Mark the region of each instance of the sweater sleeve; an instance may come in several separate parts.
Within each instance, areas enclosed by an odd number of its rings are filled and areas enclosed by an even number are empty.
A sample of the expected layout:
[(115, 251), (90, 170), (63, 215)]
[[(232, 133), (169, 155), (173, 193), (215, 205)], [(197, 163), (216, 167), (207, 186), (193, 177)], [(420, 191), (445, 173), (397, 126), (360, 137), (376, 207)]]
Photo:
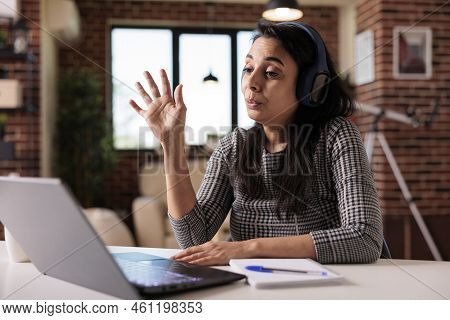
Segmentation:
[(332, 180), (338, 203), (338, 208), (341, 220), (341, 226), (334, 229), (314, 231), (310, 233), (314, 241), (318, 263), (373, 263), (380, 257), (383, 239), (381, 213), (376, 189), (365, 149), (358, 128), (352, 123), (345, 119), (344, 123), (340, 125), (335, 136), (329, 144), (328, 152), (331, 152)]
[(175, 237), (180, 247), (184, 249), (193, 246), (202, 244), (212, 239), (224, 221), (231, 207), (234, 197), (232, 188), (229, 177), (229, 167), (224, 155), (224, 147), (228, 142), (228, 136), (221, 140), (209, 159), (207, 165), (206, 171), (196, 197), (196, 201), (193, 209), (180, 219), (175, 219), (168, 213), (171, 225), (174, 231)]

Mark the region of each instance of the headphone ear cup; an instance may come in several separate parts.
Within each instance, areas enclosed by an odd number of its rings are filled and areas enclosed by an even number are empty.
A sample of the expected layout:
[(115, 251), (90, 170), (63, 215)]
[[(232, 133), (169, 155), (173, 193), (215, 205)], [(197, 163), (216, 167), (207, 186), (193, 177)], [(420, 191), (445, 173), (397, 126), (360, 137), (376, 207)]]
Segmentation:
[(311, 99), (311, 94), (314, 82), (314, 72), (315, 71), (310, 68), (309, 68), (299, 75), (297, 83), (297, 97), (299, 101), (300, 104), (309, 107), (315, 107), (314, 103)]
[(314, 63), (306, 69), (305, 69), (303, 73), (299, 73), (296, 90), (296, 95), (300, 104), (307, 107), (320, 107), (325, 101), (328, 95), (330, 78), (329, 69), (327, 63), (327, 58), (325, 45), (321, 37), (313, 28), (301, 23), (283, 22), (281, 24), (298, 27), (306, 32), (315, 45), (316, 55)]
[(305, 84), (304, 82), (304, 78), (300, 75), (297, 81), (296, 90), (296, 96), (299, 104), (300, 102), (300, 104), (304, 101), (304, 97), (303, 90)]
[(319, 105), (323, 104), (327, 98), (329, 87), (330, 78), (328, 74), (326, 73), (320, 73), (316, 75), (314, 80), (309, 98), (312, 104)]
[(297, 82), (297, 91), (296, 89), (297, 98), (301, 104), (310, 107), (318, 107), (324, 103), (327, 97), (328, 93), (330, 78), (328, 72), (315, 73), (314, 70), (308, 70), (305, 74), (300, 76)]

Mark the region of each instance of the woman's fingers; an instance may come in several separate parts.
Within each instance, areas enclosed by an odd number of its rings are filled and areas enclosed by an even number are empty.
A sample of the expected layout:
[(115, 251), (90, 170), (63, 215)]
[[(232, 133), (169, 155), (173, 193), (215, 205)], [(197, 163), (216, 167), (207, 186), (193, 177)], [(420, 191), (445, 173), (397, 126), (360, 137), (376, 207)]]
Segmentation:
[(182, 94), (182, 89), (183, 85), (181, 84), (179, 84), (176, 88), (174, 93), (175, 97), (175, 101), (177, 106), (185, 106)]
[(163, 69), (162, 68), (160, 72), (162, 83), (162, 91), (163, 95), (166, 95), (171, 96), (171, 89), (169, 80), (165, 70)]
[(143, 109), (139, 107), (137, 103), (133, 100), (131, 100), (133, 99), (129, 100), (129, 103), (138, 114), (142, 116), (144, 111)]
[(144, 74), (144, 76), (146, 79), (150, 88), (150, 90), (154, 98), (160, 97), (161, 96), (158, 88), (150, 73), (147, 71), (145, 71)]
[(219, 264), (219, 263), (215, 261), (210, 257), (204, 257), (199, 259), (191, 261), (189, 263), (198, 265), (202, 265), (206, 266)]
[(184, 258), (193, 254), (196, 253), (196, 248), (198, 247), (191, 247), (179, 253), (172, 257), (177, 260), (180, 259)]
[(174, 259), (180, 259), (191, 255), (197, 253), (204, 251), (202, 245), (198, 245), (200, 246), (196, 246), (190, 247), (184, 250), (173, 256)]
[(142, 97), (146, 104), (148, 104), (152, 103), (152, 100), (148, 93), (147, 93), (143, 87), (140, 83), (141, 82), (137, 82), (135, 85), (141, 97)]
[(227, 243), (223, 242), (208, 242), (201, 245), (188, 248), (170, 258), (177, 261), (203, 265), (225, 265), (229, 263), (230, 258), (235, 257), (239, 257)]
[(197, 260), (203, 258), (204, 258), (207, 253), (205, 252), (198, 252), (190, 255), (186, 256), (182, 258), (178, 258), (175, 260), (183, 262), (189, 262), (189, 263), (195, 260)]

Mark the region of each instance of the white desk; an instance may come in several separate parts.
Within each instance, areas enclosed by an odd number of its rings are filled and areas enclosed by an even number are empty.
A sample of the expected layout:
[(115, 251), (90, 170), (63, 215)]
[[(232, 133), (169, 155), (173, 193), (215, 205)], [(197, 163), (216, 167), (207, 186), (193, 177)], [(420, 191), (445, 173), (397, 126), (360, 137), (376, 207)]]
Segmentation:
[[(170, 299), (307, 299), (450, 299), (450, 262), (415, 261), (411, 260), (380, 260), (376, 263), (369, 265), (329, 265), (330, 268), (342, 274), (346, 279), (340, 284), (327, 284), (327, 285), (277, 289), (256, 289), (247, 285), (243, 280), (229, 285), (172, 295)], [(46, 276), (40, 275), (36, 268), (30, 263), (11, 263), (8, 259), (5, 243), (0, 240), (0, 299), (114, 299), (116, 298), (101, 293)], [(116, 247), (110, 247), (111, 252), (139, 251), (167, 257), (173, 254), (178, 250)], [(219, 267), (225, 269), (230, 267)]]

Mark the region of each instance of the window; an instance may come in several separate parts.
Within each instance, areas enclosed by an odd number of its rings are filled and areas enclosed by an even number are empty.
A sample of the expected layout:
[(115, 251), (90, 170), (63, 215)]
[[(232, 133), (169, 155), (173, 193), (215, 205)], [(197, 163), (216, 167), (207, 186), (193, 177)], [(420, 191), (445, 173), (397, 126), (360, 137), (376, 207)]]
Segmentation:
[[(136, 112), (129, 106), (128, 99), (134, 99), (142, 106), (142, 101), (135, 88), (135, 81), (144, 79), (142, 74), (144, 70), (159, 75), (159, 68), (165, 68), (172, 84), (173, 65), (172, 60), (172, 34), (171, 30), (153, 29), (114, 28), (111, 35), (112, 105), (114, 140), (115, 149), (145, 149), (155, 147), (158, 142), (149, 129), (142, 117), (137, 116)], [(159, 76), (154, 79), (160, 88), (161, 85)]]
[[(179, 42), (180, 81), (184, 86), (184, 100), (188, 109), (186, 123), (186, 143), (193, 144), (201, 145), (206, 143), (207, 134), (212, 134), (223, 135), (230, 131), (231, 127), (232, 106), (231, 85), (231, 37), (228, 35), (181, 34)], [(215, 84), (205, 84), (202, 79), (211, 72), (219, 81)]]
[[(186, 123), (186, 144), (191, 145), (203, 145), (210, 134), (222, 136), (228, 133), (237, 125), (247, 128), (253, 125), (253, 121), (248, 118), (240, 86), (245, 57), (251, 44), (252, 31), (217, 29), (211, 35), (203, 29), (112, 27), (111, 32), (112, 108), (115, 149), (149, 149), (157, 147), (159, 143), (148, 128), (145, 122), (128, 104), (129, 99), (134, 99), (143, 107), (143, 101), (137, 93), (134, 85), (137, 80), (146, 83), (142, 74), (144, 70), (150, 70), (160, 88), (159, 69), (165, 68), (173, 88), (181, 82), (184, 86), (184, 99), (188, 109)], [(214, 85), (205, 84), (202, 79), (211, 72), (218, 78), (218, 83)]]
[(252, 119), (248, 117), (245, 102), (243, 95), (241, 91), (241, 83), (242, 71), (244, 66), (245, 58), (251, 46), (251, 40), (255, 32), (247, 31), (241, 31), (237, 33), (237, 43), (238, 77), (238, 126), (246, 129), (252, 127), (254, 123)]

